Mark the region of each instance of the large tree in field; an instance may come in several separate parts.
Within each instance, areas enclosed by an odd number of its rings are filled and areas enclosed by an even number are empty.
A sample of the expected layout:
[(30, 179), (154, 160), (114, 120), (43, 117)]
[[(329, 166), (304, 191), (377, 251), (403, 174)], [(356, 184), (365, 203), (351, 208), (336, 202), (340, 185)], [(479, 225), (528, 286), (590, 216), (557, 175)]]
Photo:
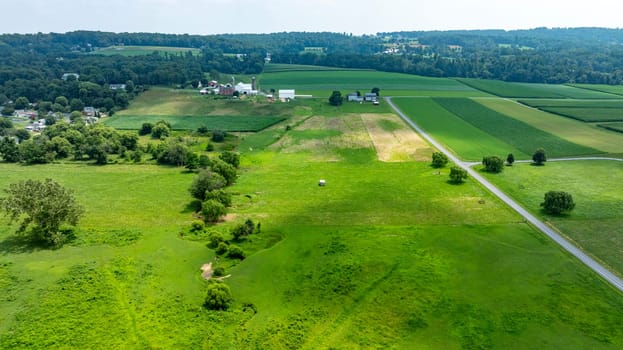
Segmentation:
[(487, 156), (483, 158), (482, 163), (485, 167), (486, 172), (496, 173), (500, 173), (504, 168), (504, 162), (500, 157), (494, 156)]
[(532, 157), (534, 164), (539, 165), (543, 165), (547, 160), (546, 154), (544, 149), (542, 148), (540, 148), (536, 150)]
[(438, 168), (444, 167), (448, 162), (448, 157), (444, 154), (441, 152), (434, 152), (432, 155), (432, 163), (431, 163), (433, 167)]
[(19, 233), (30, 234), (32, 239), (54, 245), (61, 245), (65, 238), (60, 231), (62, 224), (76, 225), (84, 210), (77, 202), (72, 192), (51, 179), (46, 179), (45, 181), (35, 180), (27, 180), (11, 184), (5, 191), (9, 196), (0, 199), (0, 206), (10, 217), (12, 221), (20, 221)]
[(548, 214), (559, 215), (565, 212), (571, 211), (575, 206), (572, 195), (566, 192), (562, 191), (548, 191), (544, 196), (544, 202), (540, 204)]
[(329, 103), (334, 106), (338, 106), (342, 105), (343, 101), (343, 97), (340, 91), (333, 91), (330, 97), (329, 98)]

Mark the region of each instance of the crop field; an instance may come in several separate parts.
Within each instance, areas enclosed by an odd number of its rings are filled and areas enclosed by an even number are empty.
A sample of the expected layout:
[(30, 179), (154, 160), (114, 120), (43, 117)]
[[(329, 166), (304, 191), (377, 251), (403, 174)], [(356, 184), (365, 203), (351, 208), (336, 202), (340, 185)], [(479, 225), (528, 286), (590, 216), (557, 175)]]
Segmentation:
[(494, 98), (495, 99), (476, 99), (473, 100), (487, 107), (507, 116), (517, 119), (525, 123), (561, 138), (577, 144), (596, 149), (608, 153), (619, 154), (623, 153), (623, 135), (618, 134), (606, 131), (594, 125), (549, 113), (523, 105), (511, 100)]
[(623, 109), (623, 100), (589, 100), (567, 99), (520, 99), (519, 102), (525, 105), (538, 108), (545, 107), (555, 107), (572, 108), (609, 109), (607, 108), (616, 109)]
[(598, 91), (619, 95), (623, 95), (623, 86), (619, 85), (607, 85), (587, 84), (570, 84), (568, 85), (572, 86), (585, 89)]
[(259, 131), (285, 120), (285, 117), (249, 116), (183, 116), (175, 115), (165, 116), (161, 115), (143, 116), (124, 115), (110, 117), (105, 120), (105, 125), (120, 129), (139, 130), (143, 123), (150, 123), (154, 124), (162, 120), (170, 123), (173, 130), (195, 130), (200, 127), (204, 126), (211, 130), (247, 132), (252, 132)]
[(395, 91), (404, 94), (416, 95), (418, 91), (434, 91), (457, 94), (461, 96), (483, 96), (484, 94), (454, 80), (441, 78), (432, 78), (403, 74), (372, 71), (345, 71), (293, 71), (262, 74), (258, 80), (263, 90), (274, 89), (296, 89), (298, 94), (311, 94), (315, 96), (329, 96), (332, 90), (340, 90), (343, 95), (356, 91), (368, 92), (375, 87), (379, 87), (381, 95), (396, 95)]
[(597, 126), (613, 131), (615, 131), (621, 133), (623, 133), (623, 123), (601, 123)]
[(349, 69), (333, 67), (319, 66), (306, 65), (288, 64), (279, 64), (272, 63), (264, 65), (263, 73), (291, 72), (298, 71), (351, 71), (364, 71), (366, 70)]
[[(544, 218), (570, 238), (578, 245), (614, 269), (619, 275), (623, 277), (623, 262), (620, 258), (623, 247), (623, 192), (618, 189), (623, 178), (623, 162), (601, 161), (575, 161), (571, 162), (547, 162), (545, 166), (535, 167), (528, 164), (518, 164), (506, 168), (504, 173), (488, 176), (490, 180), (500, 186), (504, 191), (520, 201), (527, 209)], [(573, 196), (576, 206), (570, 214), (558, 217), (545, 215), (540, 210), (540, 204), (543, 200), (544, 193), (550, 190), (568, 191)]]
[(511, 98), (555, 98), (594, 99), (617, 99), (621, 97), (603, 92), (578, 88), (566, 85), (542, 84), (522, 83), (506, 82), (493, 80), (467, 79), (462, 78), (457, 80), (471, 87), (497, 96)]
[(584, 155), (601, 153), (598, 150), (573, 143), (534, 127), (521, 121), (507, 116), (486, 107), (470, 99), (444, 98), (435, 98), (434, 100), (445, 109), (492, 136), (502, 140), (520, 150), (526, 154), (530, 154), (539, 148), (544, 148), (550, 157), (558, 157), (574, 155)]
[(172, 55), (183, 55), (190, 51), (194, 55), (200, 55), (202, 50), (195, 48), (169, 47), (159, 46), (111, 46), (105, 48), (99, 49), (93, 52), (93, 54), (104, 55), (140, 56), (152, 54), (152, 53), (156, 52), (161, 55), (167, 54)]
[(552, 113), (586, 122), (598, 122), (619, 121), (623, 121), (623, 108), (585, 108), (563, 107), (539, 107), (543, 110)]
[(495, 154), (505, 155), (512, 152), (517, 159), (529, 159), (529, 155), (501, 140), (492, 136), (445, 109), (431, 98), (396, 98), (392, 101), (412, 120), (429, 133), (437, 140), (442, 143), (451, 151), (464, 160), (479, 161), (484, 155)]

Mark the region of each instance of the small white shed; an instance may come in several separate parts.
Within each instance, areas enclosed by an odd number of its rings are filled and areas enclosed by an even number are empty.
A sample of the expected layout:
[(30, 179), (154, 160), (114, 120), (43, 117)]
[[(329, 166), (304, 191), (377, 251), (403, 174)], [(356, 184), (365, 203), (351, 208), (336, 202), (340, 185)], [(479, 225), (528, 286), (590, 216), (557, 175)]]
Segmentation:
[(280, 100), (291, 100), (295, 98), (295, 90), (293, 89), (286, 89), (284, 90), (280, 90), (278, 91), (278, 95)]

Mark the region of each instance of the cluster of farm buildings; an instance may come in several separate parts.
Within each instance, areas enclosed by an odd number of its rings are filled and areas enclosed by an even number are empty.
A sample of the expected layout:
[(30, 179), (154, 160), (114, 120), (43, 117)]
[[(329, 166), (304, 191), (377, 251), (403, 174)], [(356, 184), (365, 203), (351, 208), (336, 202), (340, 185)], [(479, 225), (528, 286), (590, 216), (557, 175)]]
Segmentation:
[[(259, 94), (257, 86), (257, 81), (255, 77), (253, 77), (250, 84), (241, 82), (234, 84), (235, 82), (223, 84), (215, 80), (208, 82), (207, 86), (203, 88), (199, 91), (201, 95), (205, 95), (236, 96), (244, 96), (242, 95), (254, 96)], [(272, 99), (277, 98), (283, 101), (293, 100), (295, 97), (295, 90), (291, 89), (285, 89), (281, 90), (278, 90), (278, 94), (276, 97), (272, 94), (266, 95), (267, 98)]]

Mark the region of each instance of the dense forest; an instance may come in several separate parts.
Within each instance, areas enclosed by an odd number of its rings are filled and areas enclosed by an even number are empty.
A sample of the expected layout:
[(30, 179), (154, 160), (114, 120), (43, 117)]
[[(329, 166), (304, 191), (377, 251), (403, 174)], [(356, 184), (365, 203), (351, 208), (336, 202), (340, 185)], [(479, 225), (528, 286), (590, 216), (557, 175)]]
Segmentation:
[[(81, 31), (66, 33), (8, 34), (0, 35), (0, 105), (22, 98), (18, 106), (6, 105), (5, 114), (27, 102), (37, 102), (43, 112), (56, 111), (68, 112), (90, 106), (109, 112), (124, 108), (136, 93), (149, 85), (192, 86), (220, 74), (257, 74), (262, 72), (267, 56), (275, 63), (309, 64), (349, 68), (361, 68), (438, 77), (470, 77), (521, 82), (623, 84), (623, 30), (598, 28), (538, 29), (507, 31), (502, 30), (397, 32), (358, 36), (346, 33), (313, 33), (307, 32), (260, 34), (181, 35), (146, 33), (116, 33)], [(97, 50), (114, 45), (165, 46), (200, 50), (201, 54), (193, 54), (189, 51), (181, 54), (157, 53), (129, 57), (121, 55), (99, 55)], [(126, 89), (110, 89), (110, 84), (125, 84)], [(77, 73), (62, 79), (65, 73)]]

